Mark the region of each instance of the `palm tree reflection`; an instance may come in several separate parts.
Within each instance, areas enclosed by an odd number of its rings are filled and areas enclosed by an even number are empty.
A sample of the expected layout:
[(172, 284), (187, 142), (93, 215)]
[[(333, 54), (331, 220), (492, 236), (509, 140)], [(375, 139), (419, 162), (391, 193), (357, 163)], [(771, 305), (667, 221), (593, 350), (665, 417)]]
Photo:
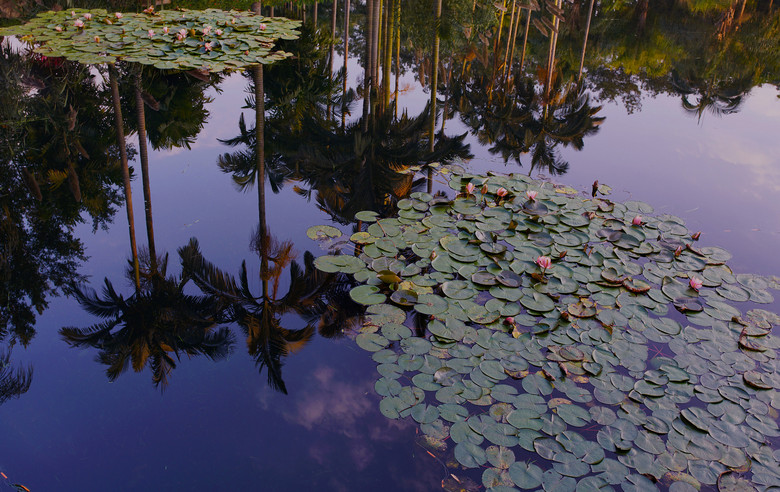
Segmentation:
[[(254, 236), (252, 246), (261, 258), (261, 268), (259, 274), (261, 289), (258, 295), (252, 293), (246, 262), (242, 262), (237, 279), (215, 266), (203, 257), (196, 239), (191, 239), (189, 244), (180, 250), (184, 271), (206, 295), (224, 307), (225, 316), (228, 321), (237, 323), (245, 334), (248, 352), (252, 356), (259, 371), (266, 369), (268, 384), (274, 389), (287, 395), (287, 388), (282, 376), (282, 368), (285, 357), (301, 348), (311, 340), (318, 322), (329, 309), (323, 299), (331, 277), (315, 268), (313, 254), (305, 252), (303, 266), (294, 261), (295, 255), (292, 243), (276, 241), (267, 230), (258, 230)], [(291, 329), (283, 326), (283, 316), (292, 313), (299, 315), (306, 323), (303, 328)], [(280, 284), (283, 271), (289, 267), (289, 287), (284, 295), (280, 295)]]
[(11, 350), (0, 349), (0, 405), (11, 399), (19, 397), (28, 391), (31, 385), (33, 372), (31, 367), (24, 369), (20, 368), (14, 369), (10, 363)]
[[(219, 300), (209, 296), (194, 296), (184, 292), (188, 279), (185, 275), (180, 278), (166, 275), (167, 255), (157, 260), (159, 270), (145, 276), (140, 289), (127, 298), (118, 293), (111, 282), (106, 278), (101, 296), (90, 288), (74, 285), (73, 294), (86, 311), (105, 320), (85, 328), (65, 327), (60, 330), (61, 337), (72, 347), (91, 347), (99, 349), (97, 360), (107, 366), (106, 374), (112, 382), (130, 366), (138, 373), (149, 365), (154, 385), (165, 389), (169, 382), (168, 377), (183, 354), (189, 357), (203, 355), (214, 361), (224, 359), (231, 352), (234, 339), (228, 328), (216, 326), (225, 321)], [(147, 255), (143, 262), (146, 266), (150, 263)], [(132, 279), (132, 271), (127, 276)]]

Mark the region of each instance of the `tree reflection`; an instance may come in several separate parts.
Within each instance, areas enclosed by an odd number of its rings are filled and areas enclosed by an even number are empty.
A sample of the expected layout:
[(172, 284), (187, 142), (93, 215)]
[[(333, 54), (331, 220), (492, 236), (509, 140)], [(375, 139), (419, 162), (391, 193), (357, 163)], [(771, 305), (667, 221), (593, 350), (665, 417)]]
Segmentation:
[(500, 154), (506, 163), (511, 159), (520, 164), (525, 155), (530, 155), (529, 175), (536, 169), (543, 170), (552, 175), (561, 175), (567, 172), (569, 164), (560, 154), (559, 146), (582, 150), (585, 137), (594, 135), (605, 118), (597, 116), (602, 106), (591, 106), (590, 99), (582, 85), (572, 81), (562, 83), (559, 71), (548, 79), (543, 71), (540, 76), (552, 82), (549, 91), (545, 90), (543, 80), (528, 78), (516, 81), (513, 92), (499, 98), (489, 98), (479, 81), (465, 86), (462, 93), (456, 95), (463, 120), (472, 127), (481, 143), (491, 145), (489, 151), (494, 154)]
[(14, 369), (10, 364), (11, 352), (10, 348), (8, 349), (0, 349), (0, 405), (11, 399), (17, 398), (28, 391), (32, 382), (33, 371), (31, 367), (25, 369), (21, 368)]
[[(105, 278), (101, 296), (88, 287), (73, 285), (73, 295), (86, 311), (105, 320), (85, 328), (65, 327), (60, 330), (60, 335), (71, 347), (90, 347), (99, 349), (97, 361), (107, 366), (106, 374), (112, 382), (130, 367), (137, 373), (149, 365), (154, 385), (163, 389), (168, 385), (170, 375), (183, 355), (191, 357), (201, 354), (214, 361), (224, 359), (232, 351), (233, 337), (228, 328), (216, 326), (225, 321), (220, 301), (210, 296), (196, 296), (185, 293), (188, 277), (177, 278), (166, 274), (167, 255), (157, 260), (159, 270), (146, 277), (141, 289), (127, 298), (118, 293), (111, 282)], [(144, 270), (149, 272), (149, 256), (143, 258)], [(128, 272), (128, 278), (132, 278), (132, 272)]]
[(118, 185), (121, 181), (118, 150), (111, 120), (104, 110), (106, 93), (86, 68), (59, 60), (17, 51), (4, 42), (0, 47), (0, 81), (3, 87), (0, 113), (3, 129), (0, 136), (0, 258), (0, 340), (10, 333), (25, 346), (33, 338), (36, 313), (40, 314), (48, 305), (47, 297), (57, 293), (62, 286), (79, 279), (76, 268), (85, 259), (82, 244), (72, 233), (76, 225), (90, 217), (95, 228), (108, 226), (121, 200)]
[[(329, 284), (330, 276), (316, 269), (310, 252), (305, 252), (303, 267), (294, 260), (293, 243), (276, 241), (267, 231), (257, 230), (253, 240), (253, 249), (260, 255), (261, 267), (259, 274), (261, 289), (258, 295), (252, 293), (246, 262), (242, 262), (237, 280), (208, 261), (203, 257), (197, 241), (193, 238), (188, 245), (180, 250), (184, 271), (207, 296), (224, 307), (226, 320), (237, 323), (245, 334), (248, 352), (254, 359), (259, 372), (266, 368), (268, 385), (275, 390), (287, 394), (287, 388), (282, 376), (282, 368), (285, 358), (308, 343), (314, 334), (316, 325), (321, 316), (328, 311), (323, 297)], [(303, 328), (291, 329), (283, 326), (283, 316), (292, 313), (299, 315), (306, 324)], [(280, 283), (283, 272), (289, 267), (289, 287), (284, 295), (280, 295)]]

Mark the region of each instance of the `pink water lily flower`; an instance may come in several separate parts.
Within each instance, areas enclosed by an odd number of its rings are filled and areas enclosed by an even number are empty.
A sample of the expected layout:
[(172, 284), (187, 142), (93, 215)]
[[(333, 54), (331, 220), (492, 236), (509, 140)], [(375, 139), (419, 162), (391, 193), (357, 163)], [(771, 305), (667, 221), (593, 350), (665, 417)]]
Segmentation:
[(176, 34), (177, 40), (181, 41), (185, 39), (187, 37), (187, 33), (186, 29), (180, 29), (177, 34), (177, 36)]
[(552, 263), (550, 258), (546, 256), (539, 256), (535, 261), (536, 264), (544, 270), (546, 270), (550, 268), (552, 264)]
[(203, 35), (208, 35), (210, 32), (213, 26), (207, 25), (203, 27), (202, 31)]
[(220, 29), (216, 29), (215, 32), (215, 33), (217, 36), (221, 36), (223, 33), (224, 32)]
[(74, 26), (78, 28), (82, 28), (84, 26), (84, 22), (80, 19), (78, 19), (74, 21)]
[(212, 44), (210, 42), (206, 42), (204, 46), (205, 50), (207, 51), (211, 51), (212, 47)]
[(121, 12), (117, 12), (113, 15), (115, 15), (116, 19), (120, 19), (124, 16), (123, 15)]
[(71, 17), (76, 17), (76, 13), (75, 11), (71, 11)]
[(89, 13), (85, 13), (83, 17), (87, 20), (91, 20), (92, 16), (93, 15)]
[(266, 28), (266, 24), (263, 23), (258, 26), (260, 30), (265, 30)]
[(496, 195), (500, 197), (503, 197), (507, 195), (508, 193), (508, 192), (505, 188), (501, 187), (496, 191)]
[(169, 32), (169, 28), (166, 26), (165, 25), (162, 29), (162, 30), (164, 34), (168, 34)]
[(632, 225), (635, 225), (638, 226), (643, 224), (641, 215), (638, 215), (634, 217), (632, 221)]
[(143, 10), (144, 13), (149, 14), (153, 14), (154, 12), (154, 7), (153, 5)]
[(150, 29), (149, 31), (148, 29), (148, 37), (151, 38), (155, 35), (155, 34), (154, 30)]
[(62, 32), (63, 28), (60, 26), (56, 26), (54, 29), (58, 32)]
[(703, 281), (700, 279), (696, 277), (691, 277), (689, 283), (690, 287), (695, 290), (698, 291), (703, 285)]
[(526, 195), (529, 201), (534, 201), (537, 196), (538, 192), (537, 191), (529, 190), (527, 192), (526, 190)]

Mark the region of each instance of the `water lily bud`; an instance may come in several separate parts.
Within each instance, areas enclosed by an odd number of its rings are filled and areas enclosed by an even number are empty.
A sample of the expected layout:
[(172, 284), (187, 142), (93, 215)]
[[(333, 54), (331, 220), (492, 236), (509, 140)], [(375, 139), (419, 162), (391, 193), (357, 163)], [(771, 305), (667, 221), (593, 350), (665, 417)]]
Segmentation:
[(123, 15), (121, 12), (117, 12), (113, 15), (115, 15), (116, 19), (120, 19), (124, 16)]
[(75, 17), (76, 16), (76, 12), (75, 11), (71, 11), (71, 17)]
[(60, 26), (56, 26), (54, 29), (58, 32), (62, 32), (63, 28)]
[(642, 216), (640, 215), (638, 215), (634, 217), (632, 221), (632, 225), (639, 226), (641, 226), (643, 222), (642, 221)]
[(91, 20), (92, 16), (93, 15), (89, 13), (85, 13), (83, 17), (87, 20)]
[(475, 188), (474, 184), (470, 182), (466, 185), (466, 193), (471, 194), (472, 194)]
[(698, 231), (691, 236), (693, 240), (698, 240), (700, 237), (702, 232), (700, 231)]
[(501, 197), (505, 197), (508, 193), (508, 192), (505, 188), (501, 187), (496, 191), (497, 196)]
[(512, 316), (505, 318), (505, 323), (509, 325), (513, 325), (515, 322), (515, 321), (514, 317), (510, 317)]
[(689, 283), (690, 287), (695, 290), (698, 291), (703, 285), (703, 281), (700, 279), (696, 277), (691, 277)]
[(679, 257), (683, 251), (683, 247), (682, 246), (678, 246), (674, 253), (675, 258), (676, 257)]
[(549, 257), (545, 256), (539, 256), (534, 262), (544, 270), (549, 269), (551, 266), (551, 260)]
[(484, 195), (485, 193), (486, 195), (488, 191), (488, 187), (486, 183), (481, 189), (481, 193)]
[(95, 42), (98, 43), (100, 42), (100, 38), (97, 36), (95, 36), (94, 39)]
[(162, 29), (162, 30), (164, 34), (168, 34), (169, 32), (169, 28), (166, 26), (165, 25)]

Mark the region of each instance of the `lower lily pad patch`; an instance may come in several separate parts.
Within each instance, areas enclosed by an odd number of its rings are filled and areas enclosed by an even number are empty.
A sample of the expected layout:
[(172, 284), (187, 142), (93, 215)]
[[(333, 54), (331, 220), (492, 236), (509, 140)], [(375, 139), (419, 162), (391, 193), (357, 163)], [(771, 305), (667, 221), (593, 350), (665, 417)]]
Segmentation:
[[(408, 223), (378, 217), (337, 254), (321, 257), (315, 265), (327, 272), (343, 272), (367, 283), (351, 290), (352, 300), (368, 306), (363, 331), (357, 337), (358, 346), (375, 353), (379, 374), (376, 391), (383, 398), (379, 409), (387, 417), (416, 420), (427, 440), (425, 448), (453, 470), (451, 475), (482, 483), (487, 490), (595, 491), (776, 490), (780, 482), (780, 413), (780, 339), (771, 332), (780, 317), (755, 305), (772, 301), (777, 279), (733, 273), (726, 263), (731, 256), (721, 248), (696, 244), (681, 219), (668, 215), (652, 217), (652, 206), (640, 202), (616, 203), (604, 198), (556, 192), (556, 188), (523, 175), (474, 176), (452, 168), (448, 184), (458, 194), (470, 183), (480, 183), (483, 192), (451, 199), (418, 192), (399, 202), (399, 209), (418, 211), (422, 219)], [(360, 245), (392, 243), (378, 261)], [(311, 235), (327, 240), (328, 233)]]

